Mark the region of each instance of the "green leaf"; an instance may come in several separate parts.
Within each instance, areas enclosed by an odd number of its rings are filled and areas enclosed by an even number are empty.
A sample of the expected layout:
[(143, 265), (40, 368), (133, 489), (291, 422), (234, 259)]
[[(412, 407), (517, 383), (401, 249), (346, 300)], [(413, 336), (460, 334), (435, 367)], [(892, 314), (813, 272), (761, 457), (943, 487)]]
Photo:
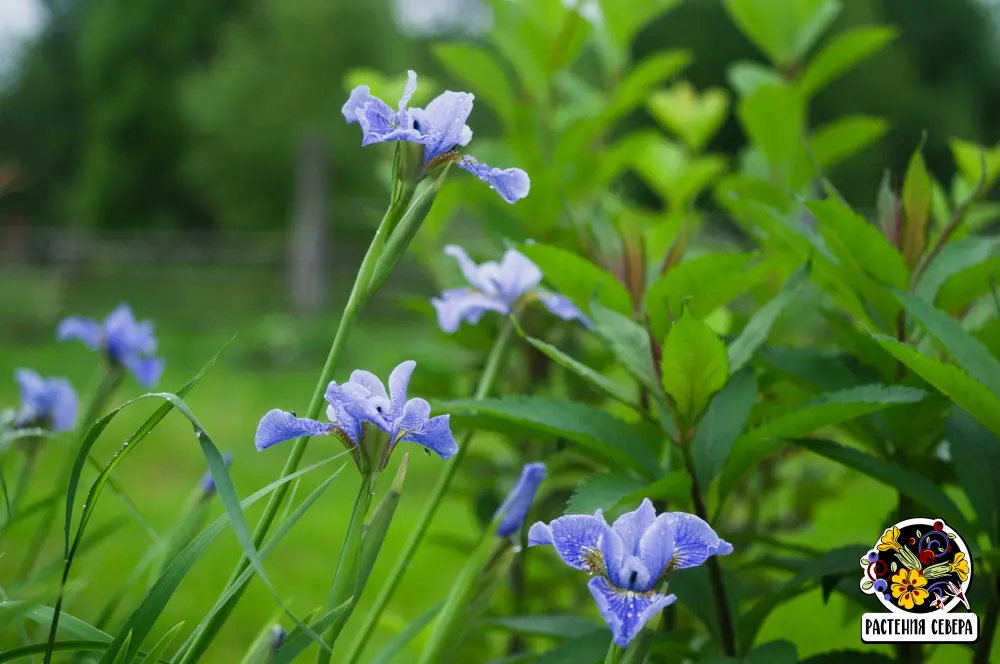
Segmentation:
[(535, 338), (525, 335), (518, 325), (518, 332), (527, 342), (558, 364), (580, 377), (601, 392), (637, 410), (641, 410), (641, 406), (635, 397), (628, 390), (614, 382), (602, 374), (564, 353), (556, 347)]
[(905, 288), (908, 282), (909, 271), (901, 255), (885, 238), (878, 228), (856, 213), (833, 200), (812, 201), (806, 205), (817, 219), (821, 234), (839, 258), (847, 264), (842, 267), (846, 270), (862, 269), (869, 272), (882, 282), (898, 288)]
[(565, 514), (592, 514), (597, 510), (609, 511), (619, 504), (625, 497), (643, 489), (647, 483), (621, 471), (617, 472), (595, 475), (588, 478), (575, 490), (568, 503)]
[(612, 94), (604, 114), (605, 118), (612, 121), (618, 119), (641, 105), (658, 85), (674, 77), (690, 64), (692, 56), (688, 51), (670, 50), (653, 53), (642, 58), (623, 78)]
[(902, 202), (905, 213), (905, 219), (902, 243), (906, 264), (911, 270), (915, 267), (923, 254), (926, 242), (928, 221), (930, 217), (932, 198), (932, 184), (920, 148), (911, 157), (902, 192)]
[(757, 400), (758, 385), (754, 372), (748, 368), (732, 375), (724, 388), (714, 396), (707, 412), (701, 422), (692, 443), (691, 451), (698, 479), (702, 487), (709, 487), (714, 479), (723, 468), (736, 440), (745, 427), (751, 411)]
[(985, 157), (986, 173), (984, 181), (984, 191), (988, 191), (1000, 175), (1000, 144), (990, 149), (972, 142), (959, 139), (952, 139), (949, 143), (956, 163), (964, 178), (969, 185), (974, 185), (983, 177), (983, 161)]
[(431, 47), (431, 51), (435, 58), (443, 67), (450, 74), (463, 83), (480, 98), (490, 105), (507, 127), (513, 125), (516, 100), (515, 92), (505, 71), (498, 63), (497, 58), (484, 48), (471, 43), (456, 43), (437, 44)]
[(403, 652), (406, 648), (440, 612), (443, 602), (434, 606), (415, 620), (408, 623), (406, 627), (393, 637), (386, 644), (368, 664), (392, 664), (398, 655)]
[(636, 380), (658, 398), (662, 394), (660, 383), (654, 363), (652, 347), (648, 332), (642, 326), (628, 318), (606, 308), (595, 302), (591, 304), (592, 321), (594, 325), (594, 331), (607, 343), (616, 359)]
[(665, 338), (671, 326), (671, 317), (679, 314), (686, 299), (690, 311), (697, 317), (705, 318), (721, 307), (764, 282), (774, 270), (774, 264), (765, 261), (754, 262), (755, 255), (750, 253), (738, 254), (710, 253), (683, 262), (673, 267), (647, 290), (644, 302), (651, 330), (657, 339)]
[(844, 73), (866, 58), (872, 55), (896, 38), (899, 32), (895, 27), (883, 26), (859, 26), (847, 30), (834, 37), (815, 55), (807, 66), (798, 82), (803, 97), (810, 98)]
[(770, 68), (755, 62), (737, 61), (729, 66), (727, 70), (727, 80), (740, 97), (745, 97), (762, 85), (769, 84), (783, 84), (783, 79), (780, 74)]
[(696, 423), (714, 394), (724, 387), (729, 374), (726, 347), (720, 338), (706, 325), (686, 310), (671, 328), (662, 348), (661, 372), (664, 391), (673, 398), (679, 413), (689, 425)]
[(980, 526), (995, 545), (1000, 541), (1000, 485), (995, 481), (1000, 475), (1000, 439), (960, 408), (955, 408), (946, 423), (947, 438), (952, 459), (951, 464), (959, 483), (976, 513)]
[(668, 202), (672, 210), (681, 210), (697, 199), (702, 192), (725, 172), (728, 160), (718, 155), (693, 155), (681, 145), (662, 136), (655, 135), (637, 145), (631, 153), (633, 169), (660, 198)]
[[(915, 288), (916, 293), (929, 302), (935, 302), (942, 287), (957, 275), (970, 271), (973, 267), (990, 261), (1000, 249), (1000, 240), (992, 240), (976, 237), (964, 239), (947, 244), (930, 264)], [(977, 290), (970, 298), (964, 297), (960, 298), (966, 302), (985, 293)], [(981, 278), (982, 274), (975, 274), (973, 280), (980, 283), (989, 281)], [(942, 306), (943, 310), (952, 311), (956, 306)]]
[(658, 430), (648, 423), (629, 423), (619, 419), (602, 410), (572, 401), (534, 397), (509, 396), (501, 398), (477, 400), (470, 399), (444, 402), (438, 406), (445, 412), (451, 413), (454, 426), (461, 426), (460, 422), (474, 424), (478, 428), (501, 431), (518, 430), (566, 438), (600, 457), (626, 466), (649, 478), (659, 475), (658, 463), (652, 451), (662, 445), (663, 439)]
[(1000, 436), (1000, 400), (985, 386), (960, 369), (924, 355), (917, 350), (891, 337), (880, 335), (872, 335), (882, 346), (898, 360), (985, 425), (996, 435)]
[(691, 477), (684, 471), (680, 469), (671, 471), (639, 490), (625, 496), (618, 504), (623, 505), (633, 503), (638, 503), (647, 498), (651, 500), (662, 500), (674, 503), (685, 504), (690, 500), (692, 487)]
[(699, 94), (688, 80), (675, 83), (671, 88), (652, 94), (647, 101), (648, 108), (653, 117), (666, 129), (682, 138), (687, 146), (694, 151), (699, 151), (714, 137), (726, 119), (729, 107), (729, 95), (723, 88), (709, 88)]
[(140, 664), (155, 664), (160, 660), (175, 638), (177, 634), (185, 623), (182, 621), (170, 629), (154, 646), (145, 657), (141, 660)]
[[(987, 295), (1000, 289), (1000, 256), (995, 256), (958, 273), (951, 277), (942, 285), (937, 299), (940, 308), (949, 311), (958, 311), (971, 303), (976, 299)], [(993, 244), (994, 249), (997, 245), (981, 238), (976, 238), (984, 244)]]
[(810, 138), (810, 145), (815, 159), (821, 169), (829, 169), (860, 152), (877, 141), (889, 131), (889, 123), (885, 119), (864, 115), (850, 115), (841, 117), (816, 130)]
[(512, 633), (530, 636), (544, 636), (556, 638), (569, 638), (585, 636), (600, 631), (606, 630), (606, 625), (574, 614), (533, 614), (527, 615), (491, 618), (482, 621), (483, 626), (501, 628)]
[(729, 370), (731, 374), (735, 374), (746, 365), (760, 346), (764, 344), (775, 322), (796, 297), (808, 281), (809, 273), (809, 263), (794, 273), (789, 278), (778, 295), (753, 314), (739, 335), (730, 345), (728, 349)]
[(610, 2), (604, 1), (600, 2), (603, 26), (607, 35), (620, 53), (622, 58), (626, 57), (639, 31), (646, 26), (656, 18), (670, 11), (680, 4), (681, 0), (615, 0)]
[(893, 488), (940, 515), (959, 530), (972, 530), (958, 507), (937, 484), (918, 473), (897, 465), (885, 462), (860, 450), (827, 440), (802, 439), (791, 441), (796, 445), (848, 467)]
[(132, 659), (129, 653), (132, 636), (130, 631), (125, 637), (122, 647), (120, 651), (111, 664), (128, 664)]
[(996, 397), (1000, 398), (1000, 362), (977, 340), (964, 329), (960, 322), (941, 311), (914, 293), (898, 289), (894, 294), (910, 315), (914, 317), (927, 332), (937, 339), (964, 370), (974, 379), (989, 388)]
[(103, 652), (107, 647), (107, 642), (82, 640), (69, 640), (50, 643), (48, 641), (14, 648), (0, 652), (0, 662), (8, 662), (44, 654), (48, 652)]
[(898, 386), (867, 385), (824, 394), (796, 407), (738, 438), (720, 477), (720, 498), (726, 497), (744, 472), (761, 460), (782, 447), (781, 439), (798, 438), (811, 435), (825, 428), (843, 423), (899, 404), (914, 403), (923, 399), (926, 393), (918, 389)]
[(840, 548), (818, 557), (804, 560), (797, 575), (777, 592), (767, 594), (739, 618), (737, 625), (737, 640), (742, 650), (749, 650), (755, 641), (764, 622), (774, 609), (784, 603), (801, 595), (816, 586), (819, 580), (823, 576), (854, 572), (858, 566), (858, 549), (853, 546)]
[(730, 16), (745, 36), (775, 65), (788, 66), (803, 56), (828, 27), (840, 12), (841, 6), (839, 0), (775, 0), (765, 3), (754, 0), (726, 0), (725, 5)]
[(558, 292), (571, 300), (583, 311), (589, 311), (592, 298), (596, 292), (598, 301), (604, 306), (620, 314), (629, 315), (632, 310), (631, 297), (623, 284), (614, 276), (587, 260), (568, 251), (551, 246), (538, 244), (522, 244), (517, 249), (539, 267), (545, 276), (545, 280)]
[(747, 656), (738, 658), (728, 657), (718, 655), (700, 659), (701, 664), (799, 664), (797, 648), (792, 643), (783, 640), (770, 642), (754, 648)]
[(374, 566), (399, 503), (409, 464), (409, 453), (405, 453), (401, 462), (394, 480), (364, 527), (362, 539), (357, 577), (354, 593), (354, 598), (360, 598)]
[(801, 150), (801, 142), (805, 127), (805, 107), (798, 93), (793, 87), (783, 84), (766, 84), (760, 86), (751, 93), (740, 100), (737, 114), (748, 137), (752, 143), (760, 148), (772, 166), (779, 169), (790, 166), (793, 159)]

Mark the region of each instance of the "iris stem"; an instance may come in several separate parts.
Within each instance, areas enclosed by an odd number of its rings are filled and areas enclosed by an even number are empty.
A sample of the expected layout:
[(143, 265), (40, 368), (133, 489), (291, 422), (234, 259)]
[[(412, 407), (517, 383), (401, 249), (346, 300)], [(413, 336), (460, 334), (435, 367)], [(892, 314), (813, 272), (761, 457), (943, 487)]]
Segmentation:
[(613, 643), (612, 643), (609, 648), (608, 652), (605, 659), (605, 664), (616, 664), (622, 651), (620, 647)]
[[(409, 201), (405, 195), (403, 200), (393, 201), (382, 220), (363, 259), (305, 416), (310, 419), (316, 419), (321, 414), (325, 392), (346, 346), (346, 342), (358, 318), (361, 311), (374, 294), (370, 288), (371, 280), (376, 265), (383, 254), (386, 244), (386, 236), (408, 209)], [(206, 625), (202, 627), (190, 638), (188, 646), (176, 664), (190, 664), (199, 661), (217, 632), (228, 619), (248, 584), (244, 583), (219, 610)], [(254, 545), (259, 548), (266, 536), (290, 487), (287, 482), (274, 491), (266, 504), (253, 536)], [(281, 478), (294, 473), (299, 467), (310, 438), (304, 437), (295, 440), (281, 473)], [(224, 589), (223, 594), (238, 580), (251, 563), (243, 555)]]
[[(358, 631), (358, 635), (342, 662), (344, 664), (354, 664), (361, 656), (382, 614), (410, 565), (414, 554), (426, 534), (428, 527), (450, 486), (470, 446), (473, 431), (469, 430), (462, 435), (458, 452), (454, 458), (448, 462), (430, 498), (426, 504), (378, 595)], [(495, 341), (474, 394), (474, 400), (484, 399), (492, 389), (499, 376), (502, 363), (516, 325), (512, 319), (503, 328)]]
[[(101, 381), (93, 393), (79, 430), (79, 434), (73, 449), (66, 455), (64, 464), (57, 481), (59, 487), (68, 486), (78, 452), (81, 447), (92, 424), (101, 416), (107, 402), (124, 378), (124, 371), (120, 366), (109, 365)], [(20, 569), (18, 578), (23, 581), (30, 575), (49, 534), (52, 526), (56, 521), (55, 512), (61, 502), (55, 501), (45, 508)]]
[(29, 438), (25, 442), (31, 446), (24, 450), (24, 456), (17, 483), (14, 488), (10, 499), (7, 521), (0, 526), (0, 543), (6, 533), (6, 527), (16, 518), (20, 505), (25, 495), (25, 490), (34, 474), (40, 449), (38, 446), (44, 442), (40, 439)]
[[(736, 646), (735, 633), (720, 563), (717, 556), (710, 556), (706, 562), (708, 569), (717, 612), (717, 616), (724, 653), (730, 657), (736, 657)], [(682, 448), (685, 465), (692, 481), (692, 497), (697, 516), (707, 523), (708, 518), (707, 508), (700, 487), (690, 448), (690, 440), (684, 440)]]
[[(359, 563), (365, 520), (371, 503), (374, 478), (371, 473), (363, 473), (361, 483), (339, 558), (329, 599), (330, 610), (354, 598), (348, 609), (348, 616), (360, 598), (354, 596), (358, 578)], [(341, 630), (346, 623), (346, 618), (334, 623), (324, 636), (330, 650), (320, 649), (317, 658), (317, 664), (328, 664), (331, 660), (333, 646)]]

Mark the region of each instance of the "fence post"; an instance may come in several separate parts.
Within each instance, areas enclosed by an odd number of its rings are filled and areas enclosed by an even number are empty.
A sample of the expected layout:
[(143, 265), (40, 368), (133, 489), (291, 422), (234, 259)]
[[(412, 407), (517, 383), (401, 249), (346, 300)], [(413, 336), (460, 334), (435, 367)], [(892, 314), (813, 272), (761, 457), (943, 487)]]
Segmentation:
[(288, 240), (287, 265), (287, 278), (291, 307), (296, 315), (314, 316), (321, 308), (325, 300), (327, 282), (325, 270), (326, 188), (326, 146), (323, 137), (312, 135), (302, 139), (299, 148), (295, 208)]

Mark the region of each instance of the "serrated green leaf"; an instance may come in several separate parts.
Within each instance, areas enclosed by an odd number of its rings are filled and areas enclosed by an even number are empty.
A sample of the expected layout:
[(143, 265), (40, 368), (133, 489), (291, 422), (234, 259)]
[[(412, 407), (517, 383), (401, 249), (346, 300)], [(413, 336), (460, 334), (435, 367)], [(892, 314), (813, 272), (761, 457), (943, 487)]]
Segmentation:
[(744, 130), (751, 142), (762, 150), (771, 166), (778, 169), (789, 168), (793, 159), (799, 153), (806, 120), (804, 104), (796, 89), (786, 84), (763, 84), (739, 101), (737, 114)]
[(1000, 362), (990, 354), (986, 347), (973, 337), (962, 327), (961, 323), (910, 291), (898, 290), (894, 293), (910, 315), (914, 317), (926, 331), (939, 341), (960, 366), (973, 378), (991, 390), (996, 397), (1000, 398)]
[(883, 335), (872, 335), (876, 340), (898, 360), (985, 425), (996, 435), (1000, 436), (1000, 400), (985, 386), (957, 367), (949, 365), (924, 355), (917, 350), (891, 337)]
[(641, 406), (635, 397), (624, 388), (597, 371), (566, 354), (554, 346), (535, 338), (524, 335), (523, 331), (518, 328), (524, 339), (530, 344), (555, 362), (578, 376), (606, 395), (619, 401), (637, 410), (641, 410)]
[(595, 332), (607, 343), (618, 362), (647, 389), (654, 395), (661, 396), (661, 387), (654, 363), (651, 343), (648, 332), (642, 326), (630, 319), (602, 306), (596, 302), (592, 302), (590, 307)]
[(810, 144), (815, 160), (821, 169), (829, 169), (860, 152), (877, 141), (888, 132), (890, 126), (887, 120), (867, 115), (850, 115), (841, 117), (817, 129), (810, 138)]
[(450, 74), (463, 83), (494, 110), (505, 125), (509, 126), (513, 124), (516, 96), (507, 74), (497, 61), (496, 57), (485, 49), (472, 43), (456, 43), (437, 44), (431, 47), (431, 51), (435, 58)]
[(734, 445), (720, 478), (720, 500), (725, 498), (746, 470), (782, 447), (781, 439), (799, 438), (811, 435), (827, 427), (837, 425), (896, 405), (917, 402), (924, 398), (925, 392), (918, 389), (898, 386), (867, 385), (824, 394), (817, 398), (796, 407), (738, 438)]
[(587, 260), (568, 251), (551, 246), (538, 244), (522, 244), (517, 249), (538, 266), (544, 274), (545, 281), (553, 286), (556, 291), (573, 301), (583, 311), (589, 311), (592, 298), (596, 292), (598, 301), (604, 306), (620, 314), (629, 315), (632, 310), (631, 297), (625, 287), (616, 277)]
[(923, 254), (926, 242), (928, 221), (930, 217), (932, 198), (932, 184), (922, 155), (919, 148), (911, 158), (903, 185), (902, 202), (905, 215), (902, 243), (905, 261), (910, 270), (915, 267)]
[(864, 59), (872, 55), (896, 38), (899, 29), (886, 26), (859, 26), (842, 32), (832, 39), (815, 55), (805, 69), (798, 83), (800, 89), (804, 97), (809, 98)]
[(917, 473), (901, 466), (889, 463), (854, 448), (830, 441), (814, 439), (802, 439), (792, 441), (795, 445), (827, 458), (868, 476), (908, 496), (918, 503), (926, 506), (952, 524), (960, 531), (965, 530), (971, 531), (967, 521), (958, 507), (937, 484)]
[(996, 545), (1000, 540), (1000, 485), (995, 481), (1000, 475), (1000, 439), (962, 409), (955, 407), (946, 424), (946, 429), (951, 458), (951, 464), (959, 483), (976, 513), (980, 526)]
[(760, 346), (764, 344), (773, 325), (788, 306), (797, 296), (808, 281), (809, 269), (808, 264), (794, 273), (787, 281), (778, 295), (753, 314), (741, 332), (728, 348), (729, 369), (731, 374), (735, 374), (743, 368)]
[(605, 625), (588, 618), (572, 614), (533, 614), (526, 615), (491, 618), (482, 621), (483, 626), (498, 628), (514, 633), (532, 636), (545, 636), (559, 638), (570, 638), (583, 636), (607, 629)]
[(700, 423), (692, 443), (691, 450), (695, 468), (701, 486), (708, 487), (724, 466), (735, 442), (745, 427), (751, 411), (756, 402), (758, 389), (756, 377), (750, 368), (733, 374), (724, 388), (714, 396), (706, 414)]
[(478, 400), (469, 399), (439, 403), (441, 411), (451, 413), (453, 425), (461, 426), (460, 422), (474, 423), (476, 427), (502, 431), (513, 429), (566, 438), (599, 457), (623, 464), (648, 478), (656, 477), (659, 473), (658, 464), (652, 450), (662, 445), (663, 439), (658, 430), (648, 423), (627, 423), (602, 410), (572, 401), (535, 397), (508, 396), (501, 398)]
[(641, 489), (626, 496), (620, 501), (619, 506), (631, 503), (640, 503), (643, 499), (655, 500), (661, 500), (677, 504), (686, 504), (690, 501), (692, 488), (692, 480), (685, 470), (677, 469), (669, 472)]
[(567, 505), (566, 514), (592, 514), (597, 510), (610, 511), (627, 496), (644, 488), (647, 483), (623, 472), (615, 472), (592, 476), (584, 481), (573, 493)]
[(722, 341), (709, 327), (686, 311), (671, 328), (662, 347), (661, 375), (664, 391), (673, 398), (679, 414), (690, 426), (696, 423), (714, 394), (723, 388), (729, 375), (726, 347)]
[(670, 328), (672, 316), (678, 316), (685, 299), (691, 313), (700, 318), (705, 318), (721, 307), (764, 282), (775, 269), (774, 264), (766, 261), (754, 262), (755, 255), (750, 253), (734, 254), (710, 253), (683, 262), (673, 267), (647, 290), (644, 302), (651, 330), (657, 339), (665, 338)]

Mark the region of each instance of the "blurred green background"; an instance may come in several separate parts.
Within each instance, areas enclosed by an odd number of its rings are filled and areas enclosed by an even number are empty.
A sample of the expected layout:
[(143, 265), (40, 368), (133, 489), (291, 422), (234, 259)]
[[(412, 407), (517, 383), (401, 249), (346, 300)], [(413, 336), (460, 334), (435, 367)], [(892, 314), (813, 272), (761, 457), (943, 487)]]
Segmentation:
[[(304, 408), (366, 243), (386, 201), (380, 175), (385, 151), (360, 148), (359, 132), (340, 115), (350, 73), (364, 67), (395, 76), (411, 67), (440, 88), (456, 87), (431, 59), (428, 47), (443, 38), (474, 38), (490, 24), (489, 10), (476, 0), (3, 0), (0, 4), (0, 392), (0, 407), (17, 404), (13, 370), (21, 366), (68, 377), (83, 395), (99, 380), (98, 358), (76, 343), (55, 344), (54, 326), (66, 314), (102, 317), (120, 301), (130, 302), (138, 317), (154, 319), (167, 366), (162, 388), (177, 389), (234, 334), (237, 340), (188, 400), (222, 449), (234, 452), (233, 478), (244, 496), (276, 478), (285, 456), (280, 447), (258, 454), (251, 443), (258, 418), (271, 407)], [(1000, 139), (1000, 6), (975, 0), (848, 0), (834, 30), (871, 21), (899, 26), (900, 39), (823, 92), (811, 106), (817, 122), (849, 112), (885, 117), (893, 127), (883, 140), (837, 167), (829, 176), (856, 209), (872, 209), (883, 168), (901, 172), (924, 130), (929, 169), (944, 182), (954, 170), (946, 142), (953, 136), (992, 146)], [(428, 300), (442, 284), (426, 265), (440, 262), (438, 241), (407, 261), (365, 314), (337, 377), (358, 366), (383, 375), (404, 358), (419, 362), (411, 391), (432, 397), (467, 395), (472, 388), (462, 370), (476, 364), (489, 342), (487, 329), (461, 332), (459, 344), (437, 330)], [(475, 445), (493, 464), (470, 464), (380, 627), (386, 638), (445, 594), (466, 550), (475, 542), (480, 493), (506, 490), (512, 453), (484, 433)], [(347, 471), (266, 563), (274, 582), (299, 613), (323, 603), (357, 480)], [(205, 468), (187, 423), (174, 416), (116, 474), (154, 530), (165, 532)], [(717, 0), (690, 0), (638, 36), (636, 56), (666, 47), (691, 49), (697, 56), (686, 76), (699, 88), (728, 85), (724, 68), (733, 61), (761, 59), (734, 27)], [(817, 459), (801, 462), (841, 492), (799, 529), (796, 537), (831, 547), (870, 539), (893, 492)], [(299, 211), (300, 147), (306, 138), (324, 147), (321, 291), (311, 303), (297, 302), (287, 256), (296, 250), (289, 231)], [(101, 523), (124, 523), (114, 538), (89, 553), (74, 573), (68, 611), (92, 616), (145, 548), (146, 532), (112, 495), (104, 497)], [(835, 647), (857, 647), (857, 626), (834, 600), (825, 606), (818, 591), (788, 604), (771, 615), (761, 640), (779, 636), (795, 641), (801, 656)], [(228, 534), (188, 577), (160, 625), (164, 628), (209, 609), (240, 551)], [(412, 457), (411, 478), (370, 587), (377, 588), (440, 468), (440, 462), (421, 453)], [(234, 662), (276, 609), (265, 587), (255, 581), (208, 661)], [(485, 229), (501, 222), (485, 210), (449, 227), (447, 241), (484, 246)], [(117, 420), (96, 449), (105, 460), (154, 406), (138, 405)], [(35, 523), (12, 528), (0, 557), (0, 579), (9, 578)], [(46, 495), (61, 463), (59, 439), (47, 450), (30, 495)], [(746, 142), (732, 117), (709, 148), (734, 156)], [(485, 109), (473, 114), (477, 134), (488, 135), (497, 123)], [(313, 461), (340, 451), (326, 440), (308, 451)], [(654, 195), (635, 182), (634, 198), (655, 205)], [(116, 396), (117, 403), (141, 391), (129, 380)], [(955, 651), (940, 645), (932, 661), (949, 662)], [(633, 127), (651, 122), (639, 112), (627, 120)], [(53, 536), (47, 556), (60, 558)]]

